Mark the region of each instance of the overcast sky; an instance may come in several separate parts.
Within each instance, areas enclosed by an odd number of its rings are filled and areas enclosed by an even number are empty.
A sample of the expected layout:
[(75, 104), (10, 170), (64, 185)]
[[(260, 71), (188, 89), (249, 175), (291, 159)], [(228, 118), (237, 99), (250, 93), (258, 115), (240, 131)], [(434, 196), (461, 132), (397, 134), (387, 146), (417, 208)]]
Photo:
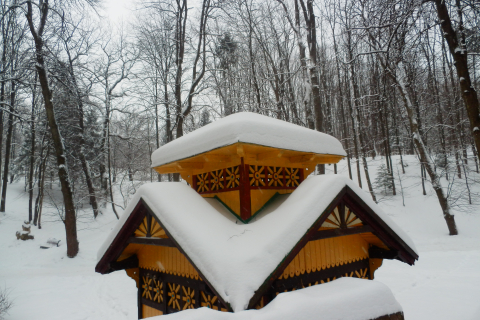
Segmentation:
[(131, 14), (131, 8), (132, 10), (134, 0), (104, 0), (105, 11), (102, 13), (109, 18), (112, 23), (116, 23), (121, 21), (126, 18)]

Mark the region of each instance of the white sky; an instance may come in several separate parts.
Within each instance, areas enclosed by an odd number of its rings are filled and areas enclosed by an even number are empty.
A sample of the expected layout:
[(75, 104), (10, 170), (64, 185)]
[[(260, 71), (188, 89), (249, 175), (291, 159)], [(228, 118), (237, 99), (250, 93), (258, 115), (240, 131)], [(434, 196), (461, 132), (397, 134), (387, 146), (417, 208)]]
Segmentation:
[(105, 17), (108, 17), (111, 22), (115, 24), (127, 19), (132, 13), (131, 9), (132, 9), (134, 4), (134, 0), (103, 0), (103, 4), (105, 9), (102, 13)]

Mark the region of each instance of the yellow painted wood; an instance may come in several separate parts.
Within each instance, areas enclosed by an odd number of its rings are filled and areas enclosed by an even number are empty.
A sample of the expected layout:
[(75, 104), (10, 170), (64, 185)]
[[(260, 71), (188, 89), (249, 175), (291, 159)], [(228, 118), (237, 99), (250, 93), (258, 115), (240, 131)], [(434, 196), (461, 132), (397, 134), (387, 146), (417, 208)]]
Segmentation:
[(301, 274), (300, 263), (300, 258), (298, 254), (297, 253), (297, 257), (296, 255), (294, 260), (295, 262), (295, 267), (294, 271), (296, 276), (299, 276)]
[(276, 193), (283, 194), (288, 194), (293, 192), (295, 190), (291, 189), (268, 189), (264, 190), (260, 189), (255, 189), (257, 190), (252, 190), (250, 191), (251, 197), (251, 210), (252, 214), (254, 214), (264, 206)]
[(309, 273), (312, 271), (311, 247), (311, 244), (309, 243), (308, 242), (305, 246), (305, 270), (308, 274)]
[(356, 261), (362, 260), (368, 258), (368, 248), (369, 244), (359, 235), (349, 235), (340, 237), (311, 241), (297, 254), (289, 265), (285, 269), (281, 277), (285, 279), (290, 277), (297, 276), (306, 272), (308, 273), (325, 269)]
[(139, 266), (142, 268), (149, 269), (176, 275), (198, 279), (198, 274), (194, 268), (182, 253), (176, 248), (152, 246), (148, 246), (144, 245), (137, 253), (139, 260)]
[(154, 308), (148, 306), (143, 304), (142, 307), (142, 311), (143, 319), (156, 316), (163, 315), (163, 312)]
[(221, 193), (201, 195), (206, 198), (211, 197), (212, 197), (216, 196), (236, 214), (240, 217), (240, 199), (239, 192), (240, 191), (236, 190), (235, 191), (219, 192)]
[(295, 166), (299, 168), (306, 166), (313, 167), (317, 164), (337, 163), (344, 157), (339, 155), (316, 154), (308, 152), (303, 152), (269, 147), (258, 145), (242, 143), (236, 143), (231, 145), (205, 152), (205, 153), (184, 159), (178, 159), (170, 163), (153, 168), (160, 174), (190, 171), (192, 174), (196, 174), (220, 169), (240, 164), (240, 157), (244, 157), (246, 163), (256, 165)]
[(304, 274), (306, 269), (305, 264), (305, 248), (302, 248), (299, 253), (298, 256), (299, 256), (300, 268), (300, 273), (303, 274)]
[(388, 247), (376, 236), (372, 233), (370, 232), (368, 233), (362, 233), (361, 236), (364, 240), (370, 244), (371, 244), (384, 249), (388, 249)]

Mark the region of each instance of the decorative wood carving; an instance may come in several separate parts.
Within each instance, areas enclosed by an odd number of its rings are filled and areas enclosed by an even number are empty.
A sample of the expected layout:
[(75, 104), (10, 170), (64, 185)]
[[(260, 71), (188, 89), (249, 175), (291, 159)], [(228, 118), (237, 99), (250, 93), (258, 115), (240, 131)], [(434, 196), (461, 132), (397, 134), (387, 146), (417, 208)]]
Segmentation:
[(190, 279), (183, 277), (166, 274), (156, 271), (140, 268), (140, 300), (139, 309), (145, 305), (160, 311), (164, 314), (174, 313), (183, 310), (204, 307), (212, 308), (216, 310), (227, 311), (226, 307), (222, 305), (217, 296), (211, 292), (207, 285), (203, 281), (199, 280)]
[(194, 175), (192, 179), (194, 188), (198, 193), (203, 194), (225, 192), (237, 190), (244, 182), (250, 187), (246, 189), (295, 189), (304, 179), (303, 169), (297, 168), (280, 167), (274, 166), (262, 166), (243, 164), (241, 165)]

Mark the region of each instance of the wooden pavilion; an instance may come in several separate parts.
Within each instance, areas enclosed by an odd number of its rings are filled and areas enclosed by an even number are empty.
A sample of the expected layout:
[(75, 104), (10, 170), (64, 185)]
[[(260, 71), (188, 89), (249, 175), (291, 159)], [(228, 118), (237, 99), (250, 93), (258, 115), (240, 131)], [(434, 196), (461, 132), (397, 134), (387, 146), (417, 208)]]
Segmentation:
[(136, 281), (138, 290), (138, 319), (195, 308), (207, 307), (223, 311), (236, 311), (263, 307), (280, 293), (320, 284), (342, 277), (374, 278), (374, 273), (382, 264), (383, 259), (396, 259), (412, 265), (418, 257), (412, 242), (378, 207), (366, 194), (349, 180), (336, 175), (309, 176), (318, 164), (336, 163), (346, 155), (339, 141), (330, 136), (278, 120), (251, 113), (241, 113), (224, 118), (195, 131), (160, 148), (152, 155), (152, 165), (158, 173), (179, 173), (188, 184), (167, 182), (144, 185), (135, 195), (118, 225), (100, 251), (96, 271), (104, 274), (123, 269)]

